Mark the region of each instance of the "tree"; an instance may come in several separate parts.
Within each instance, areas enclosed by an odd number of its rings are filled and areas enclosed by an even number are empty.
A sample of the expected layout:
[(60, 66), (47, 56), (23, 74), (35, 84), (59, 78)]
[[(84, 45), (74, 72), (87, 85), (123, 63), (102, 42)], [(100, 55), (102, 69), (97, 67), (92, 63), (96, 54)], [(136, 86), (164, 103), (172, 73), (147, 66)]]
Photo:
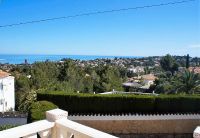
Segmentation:
[(20, 76), (16, 79), (15, 87), (17, 92), (20, 92), (18, 91), (22, 92), (26, 92), (30, 91), (31, 87), (30, 89), (30, 80), (25, 76), (22, 75)]
[(123, 89), (122, 86), (123, 79), (120, 77), (120, 73), (117, 67), (111, 66), (101, 66), (97, 68), (96, 71), (98, 75), (100, 80), (95, 82), (94, 85), (94, 91), (97, 92), (101, 92), (110, 91), (114, 89), (117, 90), (121, 90)]
[(76, 68), (74, 62), (71, 60), (66, 60), (63, 65), (61, 65), (60, 73), (59, 76), (59, 80), (62, 81), (73, 81), (71, 80), (75, 79), (76, 73)]
[(188, 69), (190, 65), (190, 63), (189, 59), (189, 57), (190, 59), (189, 54), (187, 54), (186, 61), (186, 68)]
[(37, 90), (38, 89), (45, 89), (52, 85), (52, 83), (54, 84), (57, 80), (59, 72), (58, 68), (56, 64), (57, 63), (51, 62), (37, 62), (32, 65), (31, 74), (31, 79), (33, 88)]
[(31, 90), (33, 91), (27, 92), (20, 92), (16, 93), (16, 102), (17, 110), (25, 113), (29, 111), (31, 104), (36, 101), (36, 95), (37, 95), (35, 91)]
[(191, 72), (187, 70), (179, 77), (179, 85), (177, 85), (177, 87), (176, 91), (179, 92), (186, 92), (188, 94), (194, 94), (194, 93), (199, 91), (200, 89), (200, 79), (199, 74), (195, 74), (194, 72)]
[(171, 55), (168, 54), (162, 58), (160, 62), (160, 64), (163, 70), (168, 71), (169, 71), (173, 74), (171, 75), (174, 75), (174, 72), (178, 70), (179, 65), (178, 64), (175, 60)]
[(91, 77), (92, 76), (85, 76), (83, 80), (83, 84), (84, 88), (83, 86), (83, 92), (88, 93), (89, 92), (93, 92), (93, 81)]
[(73, 60), (68, 60), (70, 59), (66, 60), (65, 60), (64, 64), (61, 65), (59, 77), (58, 76), (60, 83), (65, 82), (67, 82), (71, 88), (75, 91), (86, 92), (92, 92), (93, 90), (93, 81), (91, 77), (89, 76), (87, 77), (88, 74), (86, 72), (87, 71), (90, 72), (90, 69), (88, 68), (86, 68), (86, 71), (85, 70), (77, 66)]

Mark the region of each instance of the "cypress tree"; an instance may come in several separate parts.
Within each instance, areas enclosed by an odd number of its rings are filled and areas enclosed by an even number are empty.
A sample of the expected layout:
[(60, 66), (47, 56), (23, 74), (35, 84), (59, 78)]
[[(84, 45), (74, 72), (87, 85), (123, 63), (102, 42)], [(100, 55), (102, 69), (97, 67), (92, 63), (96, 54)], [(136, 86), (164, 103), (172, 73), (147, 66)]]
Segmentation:
[(190, 63), (189, 59), (189, 57), (190, 59), (189, 54), (187, 54), (186, 61), (186, 68), (188, 69), (190, 65)]

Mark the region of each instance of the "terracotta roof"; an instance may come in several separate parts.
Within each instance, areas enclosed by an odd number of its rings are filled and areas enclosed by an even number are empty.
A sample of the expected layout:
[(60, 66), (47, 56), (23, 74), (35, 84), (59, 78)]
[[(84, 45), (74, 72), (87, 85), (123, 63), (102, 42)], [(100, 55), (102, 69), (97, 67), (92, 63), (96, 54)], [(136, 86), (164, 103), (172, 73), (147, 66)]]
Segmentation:
[(0, 71), (0, 78), (2, 78), (10, 76), (10, 73), (5, 72), (1, 70)]
[(189, 67), (189, 71), (194, 71), (194, 73), (196, 73), (200, 74), (200, 67)]
[(158, 77), (156, 77), (152, 74), (148, 74), (146, 75), (142, 75), (142, 78), (145, 80), (153, 80), (153, 81)]

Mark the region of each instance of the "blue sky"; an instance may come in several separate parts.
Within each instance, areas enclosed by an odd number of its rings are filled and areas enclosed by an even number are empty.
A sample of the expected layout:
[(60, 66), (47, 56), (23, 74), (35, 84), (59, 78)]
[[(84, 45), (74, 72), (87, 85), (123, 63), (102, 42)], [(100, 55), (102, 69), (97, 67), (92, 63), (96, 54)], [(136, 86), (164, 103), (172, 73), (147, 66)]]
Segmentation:
[[(25, 25), (12, 27), (0, 28), (0, 54), (51, 54), (84, 55), (98, 55), (143, 56), (164, 55), (168, 53), (175, 55), (185, 55), (188, 53), (192, 56), (200, 56), (200, 0), (195, 0), (197, 1), (187, 3), (161, 7), (149, 8), (139, 10), (135, 10), (97, 15), (86, 16), (74, 18)], [(1, 0), (0, 7), (0, 25), (15, 23), (26, 21), (71, 15), (88, 12), (125, 8), (164, 3), (174, 1), (172, 0)]]

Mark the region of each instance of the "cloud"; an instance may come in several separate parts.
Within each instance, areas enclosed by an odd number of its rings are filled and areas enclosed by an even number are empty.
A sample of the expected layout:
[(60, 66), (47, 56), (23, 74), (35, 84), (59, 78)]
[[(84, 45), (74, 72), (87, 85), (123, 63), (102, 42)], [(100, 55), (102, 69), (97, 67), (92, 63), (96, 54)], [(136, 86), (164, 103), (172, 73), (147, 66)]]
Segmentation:
[(194, 45), (190, 45), (189, 48), (196, 48), (194, 49), (198, 48), (199, 49), (200, 48), (200, 44), (196, 44)]

